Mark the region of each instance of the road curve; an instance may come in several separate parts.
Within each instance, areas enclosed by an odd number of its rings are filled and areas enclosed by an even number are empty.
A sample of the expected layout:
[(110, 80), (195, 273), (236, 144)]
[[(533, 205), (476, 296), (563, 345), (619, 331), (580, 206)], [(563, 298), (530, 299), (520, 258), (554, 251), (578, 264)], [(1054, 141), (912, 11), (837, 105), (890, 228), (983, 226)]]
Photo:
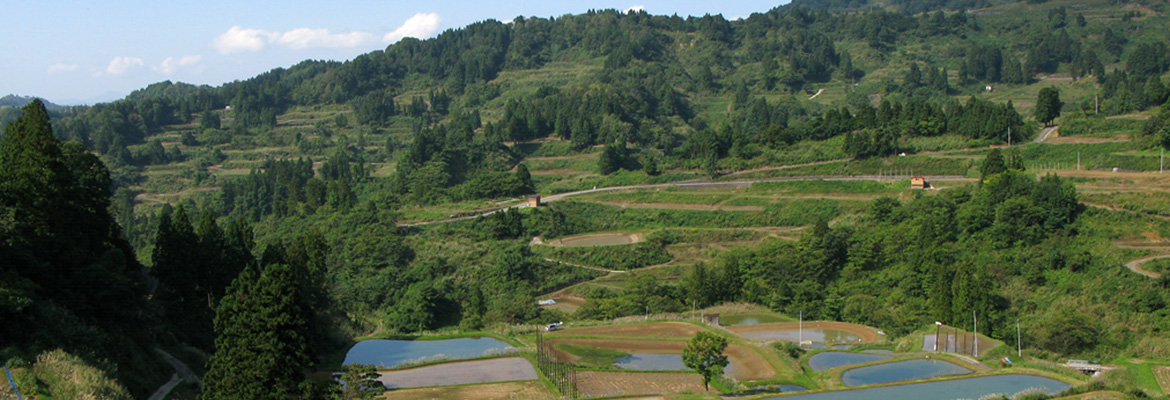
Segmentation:
[(160, 354), (165, 361), (172, 366), (175, 371), (171, 379), (148, 398), (148, 400), (163, 400), (180, 383), (184, 381), (198, 385), (202, 385), (200, 378), (186, 365), (170, 354), (156, 346), (155, 351)]
[(1125, 264), (1127, 268), (1136, 273), (1152, 278), (1157, 279), (1161, 277), (1161, 274), (1141, 268), (1143, 264), (1159, 259), (1170, 258), (1170, 254), (1161, 254), (1163, 255), (1158, 255), (1146, 257), (1130, 261)]
[(1059, 128), (1059, 126), (1054, 126), (1044, 129), (1034, 140), (1035, 143), (1040, 143), (1047, 139), (1048, 136)]

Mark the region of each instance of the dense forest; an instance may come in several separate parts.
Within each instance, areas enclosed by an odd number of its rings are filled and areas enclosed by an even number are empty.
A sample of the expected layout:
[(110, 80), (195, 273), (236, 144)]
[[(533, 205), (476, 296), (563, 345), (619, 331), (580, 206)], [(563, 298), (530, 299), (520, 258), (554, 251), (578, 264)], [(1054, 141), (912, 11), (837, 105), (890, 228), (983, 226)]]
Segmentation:
[[(969, 11), (1003, 4), (993, 1), (800, 1), (741, 19), (665, 16), (604, 10), (553, 18), (519, 17), (510, 22), (483, 21), (424, 40), (410, 38), (345, 62), (310, 60), (216, 87), (161, 81), (111, 103), (64, 109), (21, 97), (0, 105), (0, 265), (0, 355), (16, 366), (41, 363), (39, 355), (59, 348), (99, 371), (112, 398), (144, 397), (168, 377), (154, 347), (183, 347), (205, 364), (200, 399), (340, 397), (340, 388), (305, 376), (356, 337), (614, 318), (738, 302), (758, 304), (778, 312), (871, 325), (902, 336), (936, 320), (959, 326), (975, 311), (991, 337), (1005, 339), (1007, 322), (1026, 317), (1030, 343), (1046, 355), (1118, 355), (1169, 330), (1165, 277), (1108, 320), (1132, 327), (1106, 340), (1104, 320), (1071, 302), (1047, 306), (1044, 299), (1113, 266), (1113, 260), (1089, 250), (1101, 228), (1087, 221), (1074, 180), (1029, 170), (1019, 150), (979, 152), (974, 183), (912, 198), (880, 196), (855, 211), (811, 198), (763, 206), (750, 213), (659, 212), (572, 200), (432, 225), (408, 226), (406, 213), (425, 214), (433, 220), (469, 216), (497, 200), (601, 186), (709, 179), (781, 164), (886, 160), (923, 152), (1026, 142), (1063, 114), (1095, 119), (1137, 112), (1152, 114), (1132, 140), (1148, 147), (1170, 145), (1166, 42), (1149, 27), (1160, 20), (1110, 5), (1106, 14), (1029, 2), (1029, 19)], [(573, 262), (627, 272), (671, 261), (671, 246), (688, 241), (690, 226), (735, 229), (780, 226), (803, 227), (797, 240), (771, 238), (716, 254), (686, 270), (675, 285), (638, 272), (621, 291), (594, 286), (581, 295), (591, 300), (574, 313), (538, 307), (535, 298), (605, 274)], [(649, 229), (646, 240), (626, 248), (585, 251), (531, 246), (532, 240), (632, 228)], [(542, 158), (597, 156), (595, 176), (569, 183), (530, 171)], [(1042, 88), (1024, 104), (989, 96), (996, 91)], [(1054, 76), (1093, 88), (1070, 94), (1045, 85)], [(171, 202), (158, 193), (177, 196), (194, 187), (206, 192)], [(833, 102), (813, 102), (828, 87), (838, 91)]]

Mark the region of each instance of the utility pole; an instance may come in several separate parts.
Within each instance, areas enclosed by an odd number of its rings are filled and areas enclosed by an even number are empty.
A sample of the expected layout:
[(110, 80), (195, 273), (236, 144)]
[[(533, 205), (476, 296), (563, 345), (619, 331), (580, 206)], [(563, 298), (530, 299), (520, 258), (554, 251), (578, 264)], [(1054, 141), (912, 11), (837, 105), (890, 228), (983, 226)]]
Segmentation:
[(1080, 153), (1078, 150), (1077, 155), (1077, 169), (1078, 171), (1081, 170), (1081, 160)]
[(802, 344), (803, 342), (803, 312), (802, 309), (799, 313), (798, 326), (798, 346)]
[(973, 310), (974, 331), (973, 338), (974, 339), (973, 346), (974, 351), (973, 352), (973, 356), (978, 357), (978, 341), (977, 324), (977, 320), (976, 311)]
[(1017, 342), (1018, 354), (1018, 358), (1022, 359), (1022, 349), (1021, 345), (1020, 328), (1019, 319), (1017, 319)]
[(1008, 130), (1008, 147), (1011, 147), (1012, 143), (1011, 129), (1009, 125), (1007, 132)]
[(1160, 167), (1159, 174), (1163, 173), (1164, 169), (1164, 149), (1160, 149)]
[(937, 352), (939, 349), (939, 331), (941, 328), (942, 323), (938, 321), (936, 321), (936, 341), (934, 346), (934, 350)]

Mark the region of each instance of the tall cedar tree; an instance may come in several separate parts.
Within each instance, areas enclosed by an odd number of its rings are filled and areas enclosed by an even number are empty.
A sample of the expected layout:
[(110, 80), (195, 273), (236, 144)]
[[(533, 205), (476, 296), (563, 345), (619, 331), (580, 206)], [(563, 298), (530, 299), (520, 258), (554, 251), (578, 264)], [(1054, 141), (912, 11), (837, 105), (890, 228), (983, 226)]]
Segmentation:
[(10, 246), (12, 258), (3, 262), (15, 274), (34, 283), (39, 294), (54, 300), (87, 319), (118, 315), (123, 318), (133, 314), (135, 302), (143, 288), (137, 274), (139, 267), (128, 244), (121, 238), (120, 230), (108, 212), (110, 177), (108, 170), (98, 159), (76, 143), (63, 144), (54, 138), (46, 109), (41, 101), (35, 100), (23, 108), (21, 117), (6, 127), (4, 136), (0, 141), (0, 224), (0, 237), (6, 246)]
[[(128, 243), (122, 239), (120, 229), (109, 214), (110, 174), (100, 160), (77, 143), (62, 143), (54, 138), (47, 110), (39, 99), (23, 107), (21, 116), (7, 126), (0, 142), (0, 322), (0, 343), (26, 349), (64, 346), (66, 351), (88, 354), (118, 362), (143, 354), (150, 341), (138, 318), (145, 292), (138, 264)], [(58, 316), (48, 323), (34, 319), (47, 313)], [(128, 366), (125, 371), (143, 373)]]
[(216, 332), (215, 351), (208, 363), (209, 367), (199, 400), (287, 399), (300, 397), (305, 370), (311, 367), (311, 357), (307, 332), (310, 319), (299, 280), (302, 272), (287, 264), (269, 264), (260, 273), (254, 268), (248, 268), (234, 281), (217, 310), (215, 325)]
[(1034, 113), (1037, 121), (1042, 123), (1046, 126), (1051, 126), (1051, 124), (1060, 114), (1063, 104), (1060, 99), (1059, 92), (1055, 89), (1050, 87), (1048, 88), (1042, 88), (1039, 93)]

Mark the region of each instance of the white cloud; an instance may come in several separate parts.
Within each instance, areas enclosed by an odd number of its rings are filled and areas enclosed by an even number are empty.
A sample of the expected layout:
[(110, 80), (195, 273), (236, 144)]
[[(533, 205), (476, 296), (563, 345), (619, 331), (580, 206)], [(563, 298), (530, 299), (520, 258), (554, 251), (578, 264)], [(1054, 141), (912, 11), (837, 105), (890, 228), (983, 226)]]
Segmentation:
[(360, 46), (374, 40), (374, 35), (363, 32), (354, 32), (343, 34), (333, 34), (327, 29), (319, 29), (299, 28), (284, 33), (274, 40), (276, 43), (294, 49), (319, 48), (319, 47), (332, 48), (348, 48)]
[(171, 75), (183, 68), (198, 64), (202, 60), (202, 56), (198, 55), (189, 55), (176, 59), (173, 57), (169, 57), (153, 68), (154, 70), (166, 75)]
[(636, 12), (644, 11), (646, 6), (642, 5), (634, 5), (624, 10), (623, 13), (629, 14), (631, 11)]
[(244, 52), (254, 52), (263, 50), (270, 44), (278, 45), (297, 50), (312, 48), (350, 48), (365, 45), (375, 40), (374, 35), (365, 32), (333, 33), (326, 29), (298, 28), (286, 32), (270, 31), (243, 28), (239, 26), (234, 26), (226, 32), (220, 35), (213, 41), (212, 45), (216, 50), (225, 55)]
[(253, 52), (263, 50), (266, 44), (275, 38), (279, 37), (279, 33), (253, 29), (245, 29), (238, 26), (234, 26), (213, 40), (212, 46), (223, 55), (244, 52)]
[(438, 33), (441, 21), (439, 14), (435, 13), (418, 13), (406, 20), (404, 24), (393, 31), (386, 34), (382, 39), (388, 43), (394, 43), (406, 37), (425, 38)]
[(141, 58), (129, 57), (116, 57), (107, 65), (106, 72), (112, 75), (121, 75), (144, 66), (144, 62)]
[(56, 73), (71, 72), (79, 70), (79, 66), (75, 64), (70, 64), (58, 63), (52, 65), (47, 68), (47, 73), (53, 74)]

